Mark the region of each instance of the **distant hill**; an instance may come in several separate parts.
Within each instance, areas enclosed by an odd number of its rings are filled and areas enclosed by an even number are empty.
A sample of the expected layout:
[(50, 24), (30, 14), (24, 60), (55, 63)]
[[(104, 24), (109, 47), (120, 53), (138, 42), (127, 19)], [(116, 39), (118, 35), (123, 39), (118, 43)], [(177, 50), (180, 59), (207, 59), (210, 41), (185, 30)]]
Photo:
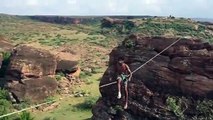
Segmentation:
[(203, 22), (212, 22), (213, 24), (213, 18), (192, 18), (193, 20)]

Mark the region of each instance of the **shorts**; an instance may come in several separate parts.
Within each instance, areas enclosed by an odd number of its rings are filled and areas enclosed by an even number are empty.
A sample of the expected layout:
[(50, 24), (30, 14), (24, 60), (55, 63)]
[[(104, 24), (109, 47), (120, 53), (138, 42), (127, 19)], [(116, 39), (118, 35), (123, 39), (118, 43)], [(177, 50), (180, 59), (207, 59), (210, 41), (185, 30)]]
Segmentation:
[(127, 85), (128, 81), (128, 75), (123, 74), (119, 74), (121, 75), (118, 75), (117, 80), (120, 79), (121, 79), (122, 82), (123, 80), (124, 85)]

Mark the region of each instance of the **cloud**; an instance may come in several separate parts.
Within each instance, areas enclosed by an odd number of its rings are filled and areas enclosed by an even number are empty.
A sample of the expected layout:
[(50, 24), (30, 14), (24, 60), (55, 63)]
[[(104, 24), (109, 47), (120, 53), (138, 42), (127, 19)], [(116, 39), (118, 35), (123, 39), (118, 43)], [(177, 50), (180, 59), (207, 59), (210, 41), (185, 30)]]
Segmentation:
[(16, 14), (23, 15), (52, 15), (146, 15), (165, 16), (172, 15), (176, 16), (191, 17), (204, 17), (213, 18), (213, 14), (211, 14), (211, 8), (213, 5), (213, 0), (0, 0), (0, 13)]
[(73, 4), (73, 5), (77, 3), (77, 0), (67, 0), (68, 5), (69, 4)]
[(36, 0), (28, 0), (27, 2), (26, 0), (26, 5), (29, 6), (35, 6), (39, 5), (38, 1)]

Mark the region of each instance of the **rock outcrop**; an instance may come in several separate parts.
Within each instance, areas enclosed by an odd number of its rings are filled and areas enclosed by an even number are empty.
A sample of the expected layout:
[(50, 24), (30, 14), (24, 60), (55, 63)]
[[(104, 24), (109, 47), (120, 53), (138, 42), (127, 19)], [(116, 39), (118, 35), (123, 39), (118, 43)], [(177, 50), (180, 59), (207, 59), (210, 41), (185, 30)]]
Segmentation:
[(10, 78), (9, 80), (18, 80), (26, 78), (33, 78), (31, 77), (38, 78), (42, 76), (53, 75), (54, 75), (56, 70), (57, 64), (57, 62), (55, 56), (51, 54), (47, 51), (45, 50), (41, 50), (24, 45), (20, 45), (22, 46), (17, 46), (13, 51), (11, 55), (10, 62), (10, 63), (7, 70), (7, 76), (11, 77)]
[(45, 50), (38, 49), (28, 46), (24, 45), (20, 45), (16, 47), (12, 51), (9, 64), (7, 68), (5, 79), (7, 80), (7, 82), (5, 86), (9, 91), (12, 95), (14, 99), (18, 102), (29, 100), (31, 102), (38, 102), (43, 100), (49, 96), (53, 95), (56, 92), (58, 85), (57, 81), (51, 76), (55, 75), (57, 64), (56, 57), (49, 52)]
[(129, 20), (120, 19), (105, 17), (107, 18), (102, 19), (101, 24), (102, 27), (108, 28), (115, 27), (115, 25), (120, 25), (126, 27), (128, 30), (129, 27), (133, 27), (137, 25), (133, 22)]
[[(197, 39), (186, 39), (182, 38), (180, 41), (133, 74), (132, 80), (128, 84), (129, 97), (128, 110), (123, 111), (135, 117), (133, 120), (138, 120), (146, 119), (150, 120), (157, 119), (169, 119), (167, 120), (179, 119), (169, 110), (166, 102), (169, 96), (182, 97), (186, 98), (188, 108), (184, 112), (185, 118), (190, 119), (197, 114), (195, 102), (190, 101), (190, 99), (194, 99), (194, 100), (206, 98), (212, 99), (213, 97), (213, 45), (210, 44)], [(106, 70), (100, 83), (102, 85), (116, 81), (115, 65), (118, 57), (121, 56), (125, 56), (125, 62), (129, 65), (131, 70), (133, 71), (172, 43), (177, 40), (177, 38), (149, 37), (142, 37), (135, 35), (131, 35), (122, 42), (124, 43), (111, 51), (110, 55), (109, 66), (107, 70)], [(118, 110), (114, 114), (109, 111), (112, 107), (114, 110), (117, 105), (124, 106), (124, 95), (121, 100), (117, 100), (117, 85), (115, 84), (100, 88), (100, 90), (102, 97), (93, 108), (93, 120), (132, 120), (130, 117), (124, 115), (124, 118), (118, 117), (120, 113)]]
[(56, 71), (59, 72), (63, 72), (61, 73), (68, 74), (73, 73), (77, 70), (78, 66), (78, 62), (77, 61), (63, 60), (59, 60), (57, 63), (57, 67)]
[(102, 18), (94, 17), (78, 17), (76, 18), (68, 16), (28, 16), (29, 18), (40, 21), (45, 22), (53, 23), (58, 24), (79, 24), (94, 23), (92, 22), (97, 21), (101, 19)]
[(11, 92), (13, 96), (16, 100), (18, 102), (29, 100), (31, 101), (29, 102), (34, 102), (36, 103), (42, 101), (46, 98), (50, 96), (54, 95), (57, 89), (57, 85), (58, 87), (56, 80), (50, 77), (42, 77), (40, 78), (30, 78), (22, 80), (22, 81), (21, 85), (19, 82), (11, 82), (7, 84), (7, 89)]

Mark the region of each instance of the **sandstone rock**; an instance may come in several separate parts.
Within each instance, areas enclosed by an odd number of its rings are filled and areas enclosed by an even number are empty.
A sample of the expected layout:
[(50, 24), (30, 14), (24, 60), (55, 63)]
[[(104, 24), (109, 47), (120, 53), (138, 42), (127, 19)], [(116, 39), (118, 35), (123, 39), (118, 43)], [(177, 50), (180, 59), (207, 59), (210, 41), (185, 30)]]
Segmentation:
[(55, 74), (57, 62), (55, 57), (47, 51), (46, 50), (42, 50), (30, 47), (25, 45), (20, 45), (22, 46), (17, 46), (13, 51), (11, 56), (11, 60), (7, 71), (7, 76), (13, 77), (13, 79), (11, 80), (17, 79), (30, 78), (32, 77), (37, 78), (42, 76), (53, 75)]
[(115, 24), (123, 24), (124, 22), (124, 20), (114, 19), (108, 17), (104, 18), (101, 22), (102, 22), (102, 27), (111, 27)]
[[(213, 61), (212, 50), (209, 43), (204, 43), (198, 39), (182, 39), (169, 49), (146, 65), (134, 73), (132, 79), (128, 84), (129, 98), (129, 109), (125, 112), (127, 112), (133, 116), (137, 117), (137, 120), (144, 119), (150, 120), (155, 119), (178, 119), (172, 112), (168, 110), (165, 102), (168, 96), (183, 96), (187, 98), (200, 99), (206, 98), (213, 99), (213, 73), (212, 75), (213, 67)], [(102, 85), (112, 82), (116, 81), (115, 65), (118, 57), (121, 56), (125, 56), (125, 62), (129, 65), (131, 70), (134, 70), (151, 58), (178, 39), (176, 38), (150, 37), (142, 37), (135, 35), (131, 35), (124, 40), (123, 44), (113, 49), (110, 55), (109, 66), (105, 72), (100, 83)], [(124, 91), (122, 91), (123, 98), (120, 100), (117, 99), (117, 84), (112, 85), (101, 88), (100, 89), (102, 97), (97, 103), (97, 104), (93, 109), (93, 119), (97, 120), (101, 118), (101, 116), (105, 116), (104, 119), (108, 119), (117, 120), (116, 116), (119, 114), (113, 115), (106, 111), (111, 107), (117, 105), (124, 106)], [(194, 107), (194, 109), (190, 107), (185, 111), (193, 111), (195, 115), (196, 105), (189, 102), (190, 105)], [(186, 119), (191, 119), (191, 113), (185, 115)], [(128, 46), (130, 42), (132, 46)]]
[(136, 25), (134, 22), (121, 19), (111, 18), (107, 17), (101, 20), (101, 26), (104, 27), (109, 28), (114, 26), (115, 25), (124, 25), (125, 26), (127, 24), (132, 26), (132, 27)]
[(30, 100), (30, 102), (38, 102), (42, 101), (46, 98), (52, 95), (56, 92), (57, 87), (57, 83), (55, 79), (48, 77), (44, 77), (40, 78), (33, 78), (22, 80), (23, 83), (15, 82), (13, 82), (7, 83), (7, 89), (12, 93), (14, 97), (17, 101), (18, 102), (23, 101)]
[(76, 61), (62, 60), (61, 60), (57, 62), (57, 67), (56, 72), (61, 72), (65, 74), (69, 74), (75, 72), (77, 69), (78, 62)]
[(92, 111), (93, 115), (92, 120), (113, 120), (113, 116), (112, 116), (107, 113), (108, 109), (108, 108), (105, 104), (104, 102), (103, 104), (103, 100), (99, 99), (96, 104), (93, 108)]

